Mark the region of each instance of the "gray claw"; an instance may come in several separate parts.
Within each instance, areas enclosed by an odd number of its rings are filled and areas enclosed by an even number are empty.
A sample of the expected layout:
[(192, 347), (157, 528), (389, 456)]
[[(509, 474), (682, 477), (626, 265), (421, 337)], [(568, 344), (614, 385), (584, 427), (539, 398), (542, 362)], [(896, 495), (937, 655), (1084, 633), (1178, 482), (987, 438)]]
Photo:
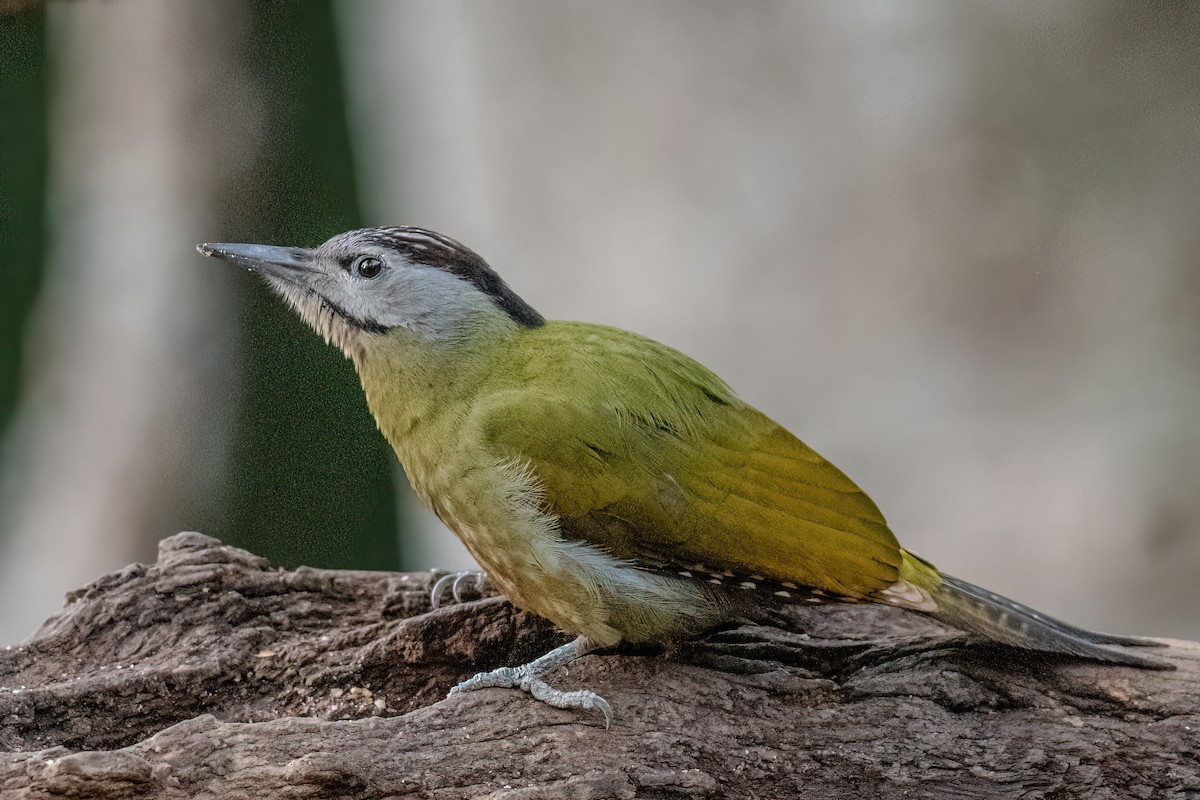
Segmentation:
[(486, 577), (486, 573), (475, 571), (464, 571), (455, 573), (449, 573), (438, 578), (430, 590), (431, 609), (435, 610), (439, 608), (447, 586), (449, 586), (453, 600), (457, 603), (462, 603), (463, 599), (460, 588), (463, 580), (469, 577), (473, 577), (476, 585), (476, 590), (482, 594)]
[(431, 605), (431, 609), (435, 610), (440, 607), (441, 597), (447, 584), (454, 580), (456, 574), (450, 573), (441, 577), (436, 581), (431, 589), (430, 597)]
[(556, 708), (599, 711), (604, 717), (606, 730), (610, 728), (612, 719), (611, 706), (604, 698), (589, 690), (564, 691), (553, 688), (542, 679), (542, 675), (579, 657), (593, 649), (586, 639), (581, 638), (555, 649), (533, 662), (517, 667), (501, 667), (491, 671), (477, 674), (452, 688), (448, 695), (484, 688), (517, 688), (528, 693), (538, 700)]
[(564, 691), (553, 688), (540, 678), (528, 677), (520, 682), (519, 688), (530, 693), (534, 698), (553, 707), (562, 709), (597, 710), (603, 715), (606, 730), (610, 729), (612, 718), (611, 706), (603, 697), (589, 690)]
[(455, 602), (459, 604), (463, 602), (460, 592), (460, 586), (462, 581), (469, 573), (464, 572), (457, 575), (451, 585), (451, 592)]

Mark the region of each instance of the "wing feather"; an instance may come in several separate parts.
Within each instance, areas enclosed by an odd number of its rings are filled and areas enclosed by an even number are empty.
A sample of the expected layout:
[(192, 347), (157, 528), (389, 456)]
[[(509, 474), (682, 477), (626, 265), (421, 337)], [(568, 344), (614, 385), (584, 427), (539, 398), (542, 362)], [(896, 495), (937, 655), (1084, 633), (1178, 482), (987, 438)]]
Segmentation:
[[(755, 574), (847, 595), (865, 595), (897, 581), (902, 552), (879, 509), (847, 476), (769, 418), (736, 398), (724, 383), (697, 363), (668, 347), (620, 330), (554, 322), (530, 333), (536, 345), (525, 359), (516, 358), (511, 390), (496, 394), (481, 412), (484, 437), (498, 457), (525, 459), (543, 487), (547, 508), (559, 518), (562, 536), (602, 546), (614, 556), (642, 564), (686, 568), (697, 563), (738, 575)], [(553, 393), (536, 388), (554, 386)]]

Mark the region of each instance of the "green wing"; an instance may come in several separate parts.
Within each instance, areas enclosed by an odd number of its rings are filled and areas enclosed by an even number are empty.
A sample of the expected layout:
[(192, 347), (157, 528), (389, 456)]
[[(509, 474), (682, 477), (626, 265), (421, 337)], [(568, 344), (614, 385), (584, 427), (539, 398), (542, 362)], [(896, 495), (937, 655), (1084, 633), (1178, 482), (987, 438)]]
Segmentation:
[(499, 458), (516, 458), (528, 463), (544, 488), (546, 509), (559, 518), (563, 537), (594, 543), (613, 555), (651, 568), (724, 570), (736, 576), (757, 575), (848, 595), (864, 595), (897, 581), (902, 551), (877, 507), (849, 478), (769, 418), (737, 399), (723, 382), (699, 364), (666, 346), (621, 330), (555, 321), (528, 333), (516, 350), (507, 386), (482, 411), (484, 437)]

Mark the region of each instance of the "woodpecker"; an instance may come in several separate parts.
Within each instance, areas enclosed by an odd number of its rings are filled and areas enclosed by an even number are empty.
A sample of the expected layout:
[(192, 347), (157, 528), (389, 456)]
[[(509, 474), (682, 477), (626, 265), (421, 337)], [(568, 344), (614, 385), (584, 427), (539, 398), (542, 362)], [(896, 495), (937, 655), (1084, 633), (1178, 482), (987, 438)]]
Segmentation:
[(634, 333), (601, 325), (546, 320), (506, 284), (479, 255), (447, 236), (416, 227), (376, 227), (342, 233), (313, 249), (252, 244), (202, 244), (199, 251), (258, 273), (311, 327), (353, 361), (377, 425), (393, 448), (418, 496), (459, 538), (512, 604), (545, 617), (577, 639), (528, 664), (481, 673), (451, 692), (498, 686), (519, 688), (556, 707), (598, 710), (610, 721), (610, 705), (594, 692), (554, 690), (543, 675), (593, 650), (627, 643), (665, 643), (695, 636), (740, 614), (750, 604), (852, 602), (885, 604), (920, 613), (1002, 644), (1137, 667), (1172, 668), (1171, 664), (1128, 649), (1160, 644), (1152, 640), (1089, 632), (951, 576), (901, 547), (875, 503), (847, 476), (785, 429), (736, 395), (723, 380), (679, 351)]

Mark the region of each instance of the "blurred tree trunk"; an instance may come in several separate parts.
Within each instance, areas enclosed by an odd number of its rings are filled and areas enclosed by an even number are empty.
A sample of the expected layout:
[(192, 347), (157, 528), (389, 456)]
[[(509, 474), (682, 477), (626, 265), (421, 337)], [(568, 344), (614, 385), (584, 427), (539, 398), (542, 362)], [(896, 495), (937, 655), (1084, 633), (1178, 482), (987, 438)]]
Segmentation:
[[(64, 589), (122, 563), (147, 556), (161, 532), (174, 529), (216, 488), (237, 375), (233, 365), (234, 318), (230, 276), (190, 267), (191, 245), (211, 228), (217, 189), (240, 169), (249, 109), (228, 65), (238, 38), (239, 4), (225, 0), (174, 3), (67, 4), (49, 9), (49, 41), (54, 75), (50, 135), (50, 223), (45, 286), (30, 326), (26, 385), (6, 449), (1, 526), (7, 533), (0, 565), (0, 638), (9, 641), (27, 635), (45, 612), (59, 606)], [(197, 113), (211, 97), (222, 99), (223, 115)]]
[[(357, 223), (357, 206), (329, 2), (293, 3), (178, 2), (57, 5), (49, 11), (49, 54), (53, 62), (49, 239), (46, 285), (30, 326), (28, 380), (6, 445), (0, 518), (0, 641), (18, 640), (60, 603), (64, 590), (123, 563), (149, 557), (156, 539), (173, 530), (204, 527), (286, 563), (385, 568), (397, 566), (394, 459), (376, 432), (350, 367), (248, 277), (195, 255), (196, 242), (237, 239), (309, 245)], [(29, 191), (18, 237), (5, 242), (6, 270), (36, 265), (40, 226), (28, 220), (41, 202)], [(0, 156), (27, 164), (25, 179), (37, 181), (37, 103), (28, 106), (36, 122), (18, 139), (28, 152)], [(4, 294), (7, 305), (30, 295), (34, 269), (13, 273), (22, 291)], [(26, 31), (25, 51), (33, 66), (41, 58), (37, 25)], [(26, 64), (22, 73), (36, 87), (41, 71)], [(18, 326), (21, 314), (3, 315), (6, 329)]]

